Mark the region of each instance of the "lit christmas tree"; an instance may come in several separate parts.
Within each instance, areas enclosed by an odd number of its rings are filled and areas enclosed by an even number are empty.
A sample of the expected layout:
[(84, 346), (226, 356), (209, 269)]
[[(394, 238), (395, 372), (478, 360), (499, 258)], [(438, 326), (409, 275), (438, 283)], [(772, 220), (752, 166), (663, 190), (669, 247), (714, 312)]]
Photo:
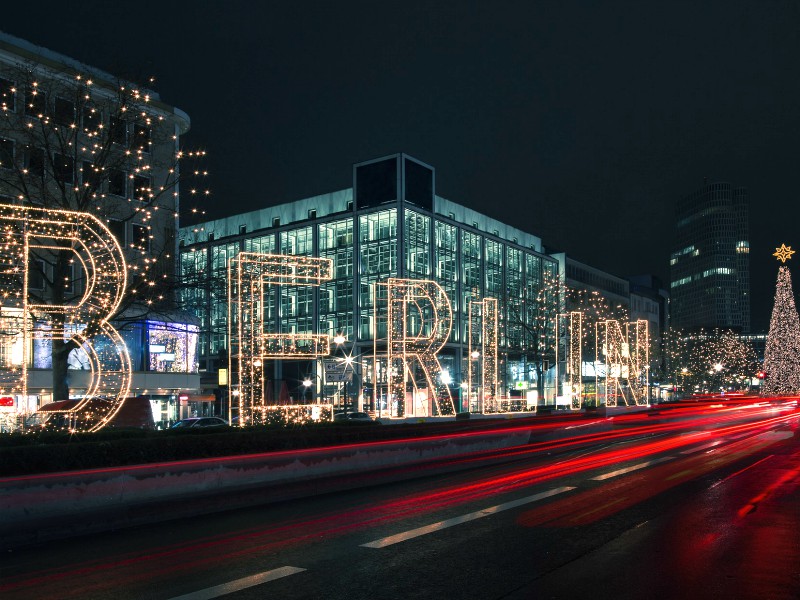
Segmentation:
[[(775, 301), (765, 350), (764, 367), (767, 374), (763, 389), (764, 394), (771, 395), (795, 393), (800, 390), (800, 322), (796, 308), (792, 288), (791, 277), (788, 267), (784, 265), (780, 266), (777, 280)], [(790, 258), (794, 251), (782, 244), (774, 255), (783, 263)]]

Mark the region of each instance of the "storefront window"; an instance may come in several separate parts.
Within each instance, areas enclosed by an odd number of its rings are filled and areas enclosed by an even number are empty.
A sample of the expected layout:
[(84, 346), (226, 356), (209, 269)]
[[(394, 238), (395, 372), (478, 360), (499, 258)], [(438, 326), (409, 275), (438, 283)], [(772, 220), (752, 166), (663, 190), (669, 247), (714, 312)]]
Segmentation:
[(157, 321), (147, 321), (149, 364), (149, 370), (156, 372), (191, 373), (198, 373), (197, 350), (198, 326), (187, 324), (169, 323)]

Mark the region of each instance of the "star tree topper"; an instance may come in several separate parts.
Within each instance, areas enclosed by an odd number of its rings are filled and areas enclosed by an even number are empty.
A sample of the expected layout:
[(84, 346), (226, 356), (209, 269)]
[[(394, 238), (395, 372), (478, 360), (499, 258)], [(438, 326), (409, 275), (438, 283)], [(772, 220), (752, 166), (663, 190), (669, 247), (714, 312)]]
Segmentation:
[(776, 252), (772, 254), (783, 263), (790, 259), (792, 254), (796, 253), (796, 251), (792, 250), (791, 246), (787, 246), (783, 243), (780, 248), (776, 248)]

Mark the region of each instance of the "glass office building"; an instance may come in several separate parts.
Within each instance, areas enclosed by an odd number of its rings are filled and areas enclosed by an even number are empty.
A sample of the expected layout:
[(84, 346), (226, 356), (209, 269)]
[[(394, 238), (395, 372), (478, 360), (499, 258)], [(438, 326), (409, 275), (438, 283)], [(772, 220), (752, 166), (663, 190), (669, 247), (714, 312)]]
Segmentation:
[(747, 189), (719, 182), (706, 185), (681, 200), (676, 207), (676, 223), (674, 243), (670, 259), (671, 299), (670, 318), (672, 327), (687, 329), (712, 328), (732, 329), (745, 334), (750, 332), (749, 229), (749, 201)]
[(331, 258), (334, 276), (317, 287), (284, 285), (270, 287), (263, 298), (264, 317), (274, 332), (343, 334), (347, 341), (333, 351), (356, 356), (355, 378), (347, 392), (324, 385), (319, 360), (274, 360), (266, 372), (275, 385), (269, 387), (275, 403), (293, 403), (334, 399), (345, 392), (360, 409), (381, 411), (379, 371), (374, 358), (386, 352), (386, 279), (393, 278), (432, 280), (443, 286), (453, 307), (453, 323), (449, 339), (438, 355), (457, 410), (475, 409), (462, 394), (467, 372), (470, 301), (494, 296), (500, 303), (499, 337), (499, 396), (530, 398), (533, 389), (539, 403), (554, 402), (555, 387), (543, 378), (552, 374), (551, 364), (534, 349), (533, 331), (526, 324), (545, 283), (560, 272), (556, 259), (543, 254), (540, 238), (435, 195), (435, 169), (409, 156), (398, 154), (354, 165), (352, 188), (180, 229), (181, 270), (186, 286), (183, 302), (200, 320), (199, 360), (210, 386), (217, 380), (215, 374), (227, 367), (227, 336), (226, 270), (229, 259), (242, 251)]

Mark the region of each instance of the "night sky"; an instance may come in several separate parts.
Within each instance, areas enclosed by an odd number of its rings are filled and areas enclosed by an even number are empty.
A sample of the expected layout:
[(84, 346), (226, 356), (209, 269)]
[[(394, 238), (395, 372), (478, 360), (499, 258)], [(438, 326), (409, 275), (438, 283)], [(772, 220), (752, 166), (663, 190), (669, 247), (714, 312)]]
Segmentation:
[(193, 124), (185, 144), (208, 149), (212, 200), (205, 206), (208, 217), (220, 217), (351, 186), (352, 163), (404, 151), (437, 168), (437, 194), (537, 234), (548, 246), (618, 275), (655, 273), (667, 284), (674, 201), (710, 181), (727, 181), (750, 189), (753, 330), (768, 327), (778, 264), (770, 254), (783, 242), (800, 248), (797, 169), (800, 157), (800, 2), (648, 2), (451, 2), (374, 2), (79, 2), (9, 3), (3, 9), (2, 30), (109, 71), (145, 81), (153, 74), (163, 100), (189, 113)]

